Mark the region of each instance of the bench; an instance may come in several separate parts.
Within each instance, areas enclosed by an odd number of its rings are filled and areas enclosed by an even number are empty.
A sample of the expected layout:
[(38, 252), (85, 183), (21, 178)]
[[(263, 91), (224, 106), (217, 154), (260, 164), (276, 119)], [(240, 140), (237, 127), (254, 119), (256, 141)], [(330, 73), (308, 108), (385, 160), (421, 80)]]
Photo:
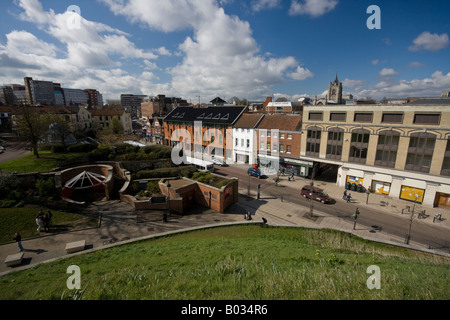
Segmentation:
[(70, 242), (72, 243), (67, 243), (65, 249), (68, 254), (71, 253), (73, 253), (84, 250), (85, 248), (86, 241), (84, 240), (80, 240), (82, 241)]
[(6, 256), (8, 257), (5, 259), (5, 263), (7, 267), (11, 267), (13, 266), (20, 265), (22, 262), (24, 254), (25, 253), (21, 252), (19, 253)]

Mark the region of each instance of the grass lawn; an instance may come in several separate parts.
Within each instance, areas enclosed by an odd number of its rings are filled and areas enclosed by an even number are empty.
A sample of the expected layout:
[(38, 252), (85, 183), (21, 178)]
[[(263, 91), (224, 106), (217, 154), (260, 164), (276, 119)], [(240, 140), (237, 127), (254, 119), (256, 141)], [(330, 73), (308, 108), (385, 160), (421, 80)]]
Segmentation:
[(61, 154), (53, 153), (49, 151), (39, 151), (40, 158), (36, 158), (33, 154), (30, 154), (20, 158), (6, 162), (0, 164), (0, 170), (9, 172), (13, 172), (13, 171), (22, 173), (31, 172), (42, 172), (49, 171), (56, 167), (58, 167), (60, 163), (64, 163), (71, 159), (85, 155), (82, 153), (67, 153)]
[[(216, 228), (179, 234), (115, 247), (48, 263), (27, 270), (11, 273), (0, 278), (0, 299), (103, 299), (212, 300), (241, 300), (390, 299), (441, 299), (446, 300), (450, 298), (450, 259), (366, 241), (341, 232), (329, 230), (311, 230), (298, 228), (264, 227), (257, 225), (237, 226)], [(65, 284), (69, 276), (66, 272), (70, 265), (79, 265), (81, 272), (81, 290), (71, 292)], [(367, 268), (372, 265), (379, 266), (381, 274), (381, 289), (369, 290), (366, 285), (368, 277)]]
[[(23, 239), (30, 238), (38, 236), (37, 227), (35, 220), (40, 209), (34, 208), (2, 208), (0, 211), (0, 243), (3, 243), (13, 241), (13, 236), (16, 231), (20, 233)], [(95, 227), (98, 221), (92, 217), (88, 217), (84, 215), (51, 210), (53, 215), (52, 220), (54, 226), (51, 228), (50, 232), (60, 232), (89, 227)], [(44, 214), (48, 211), (44, 210)], [(44, 231), (42, 234), (46, 234)]]

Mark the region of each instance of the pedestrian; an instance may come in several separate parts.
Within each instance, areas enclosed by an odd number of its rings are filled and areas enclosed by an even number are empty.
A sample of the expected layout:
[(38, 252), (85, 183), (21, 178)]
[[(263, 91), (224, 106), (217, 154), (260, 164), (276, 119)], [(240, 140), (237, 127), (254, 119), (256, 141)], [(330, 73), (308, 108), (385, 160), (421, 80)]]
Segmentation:
[(23, 251), (23, 247), (21, 243), (21, 236), (17, 231), (14, 235), (13, 239), (17, 242), (19, 249), (20, 253), (21, 252)]
[(42, 214), (41, 219), (43, 223), (44, 229), (45, 232), (49, 231), (49, 226), (48, 217), (47, 215), (43, 215)]
[(349, 194), (351, 193), (347, 194), (347, 203), (349, 203), (351, 199), (351, 194)]
[(36, 223), (38, 227), (37, 230), (37, 232), (41, 232), (41, 229), (43, 226), (42, 216), (40, 215), (39, 214), (36, 218)]
[(343, 196), (343, 200), (346, 200), (347, 198), (347, 190), (344, 190)]
[(51, 228), (53, 224), (52, 223), (52, 214), (50, 210), (48, 210), (46, 214), (48, 221), (49, 228), (50, 226)]

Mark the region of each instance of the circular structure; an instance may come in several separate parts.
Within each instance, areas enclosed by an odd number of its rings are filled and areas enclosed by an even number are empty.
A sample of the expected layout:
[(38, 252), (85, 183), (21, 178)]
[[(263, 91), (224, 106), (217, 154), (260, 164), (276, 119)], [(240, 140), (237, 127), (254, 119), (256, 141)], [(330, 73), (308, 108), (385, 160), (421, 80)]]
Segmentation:
[(59, 187), (63, 196), (77, 202), (86, 202), (97, 201), (109, 197), (109, 193), (112, 189), (114, 183), (113, 174), (113, 167), (108, 165), (89, 165), (87, 166), (77, 167), (65, 170), (60, 172), (58, 182)]

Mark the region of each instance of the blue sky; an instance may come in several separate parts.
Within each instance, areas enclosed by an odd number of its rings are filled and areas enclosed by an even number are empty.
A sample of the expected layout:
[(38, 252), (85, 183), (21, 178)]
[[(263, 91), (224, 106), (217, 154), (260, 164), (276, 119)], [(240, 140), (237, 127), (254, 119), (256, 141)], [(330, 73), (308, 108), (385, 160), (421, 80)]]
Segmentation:
[[(358, 98), (398, 98), (412, 96), (438, 96), (444, 91), (450, 91), (450, 19), (450, 2), (445, 0), (414, 1), (318, 0), (121, 0), (73, 1), (18, 0), (8, 1), (2, 0), (0, 6), (2, 17), (0, 24), (0, 83), (22, 83), (25, 76), (62, 83), (67, 88), (96, 88), (103, 94), (105, 99), (119, 99), (121, 93), (176, 96), (195, 102), (206, 102), (217, 96), (228, 99), (234, 96), (251, 100), (264, 100), (266, 96), (285, 97), (294, 101), (302, 96), (321, 96), (337, 73), (344, 86), (344, 93), (351, 93)], [(371, 15), (366, 12), (370, 4), (380, 7), (381, 29), (368, 29), (366, 23)], [(67, 10), (72, 4), (81, 10), (79, 16)]]

